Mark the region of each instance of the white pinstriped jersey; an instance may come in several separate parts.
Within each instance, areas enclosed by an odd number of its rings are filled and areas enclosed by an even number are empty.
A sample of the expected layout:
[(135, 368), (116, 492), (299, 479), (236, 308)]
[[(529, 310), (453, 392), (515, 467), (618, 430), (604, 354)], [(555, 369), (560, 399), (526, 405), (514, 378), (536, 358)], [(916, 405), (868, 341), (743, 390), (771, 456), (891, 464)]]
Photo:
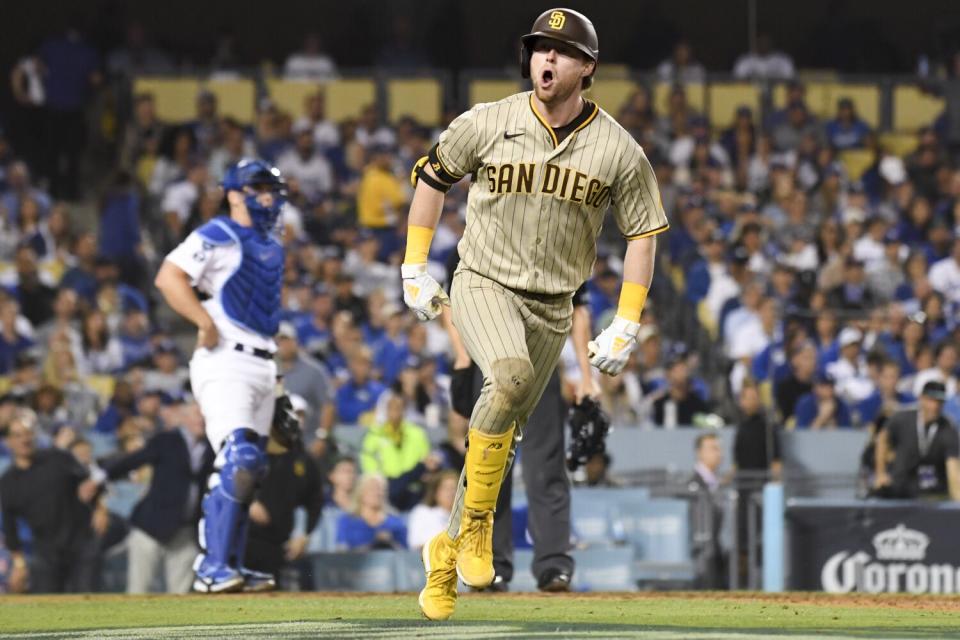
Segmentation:
[(608, 206), (612, 205), (619, 230), (629, 240), (664, 232), (669, 226), (662, 205), (654, 172), (641, 147), (612, 117), (588, 100), (571, 133), (559, 142), (556, 134), (534, 107), (532, 92), (523, 92), (493, 103), (480, 104), (456, 118), (440, 136), (434, 167), (438, 175), (458, 179), (470, 173), (475, 176), (469, 190), (466, 229), (459, 245), (462, 267), (485, 276), (508, 288), (540, 294), (573, 293), (589, 276), (596, 257), (596, 243)]

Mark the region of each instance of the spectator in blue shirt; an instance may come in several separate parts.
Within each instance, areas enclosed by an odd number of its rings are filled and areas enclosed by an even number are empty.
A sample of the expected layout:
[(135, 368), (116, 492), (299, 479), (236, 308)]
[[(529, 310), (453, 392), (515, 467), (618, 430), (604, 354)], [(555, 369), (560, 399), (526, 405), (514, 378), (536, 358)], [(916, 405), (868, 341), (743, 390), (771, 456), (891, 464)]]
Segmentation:
[(835, 380), (828, 374), (822, 373), (817, 375), (814, 381), (813, 391), (801, 396), (797, 402), (795, 415), (796, 415), (796, 429), (819, 429), (839, 427), (850, 427), (853, 423), (851, 414), (845, 402), (835, 394)]
[(15, 225), (19, 222), (18, 218), (24, 200), (33, 200), (39, 209), (40, 219), (44, 219), (50, 212), (52, 205), (51, 197), (44, 191), (35, 187), (31, 182), (30, 171), (25, 163), (21, 161), (15, 161), (10, 164), (6, 174), (7, 187), (0, 197), (0, 205), (5, 211), (11, 226)]
[(882, 364), (880, 370), (875, 391), (865, 399), (859, 402), (856, 408), (857, 420), (860, 425), (877, 424), (879, 420), (888, 418), (895, 413), (916, 402), (916, 398), (910, 394), (897, 391), (897, 385), (900, 380), (901, 368), (896, 362), (887, 360)]
[(153, 354), (153, 348), (150, 338), (150, 324), (145, 308), (134, 304), (124, 303), (123, 308), (123, 317), (118, 336), (122, 353), (122, 369), (126, 370), (135, 365), (150, 362)]
[(409, 353), (407, 335), (404, 330), (406, 315), (403, 309), (395, 305), (386, 311), (387, 316), (386, 325), (383, 338), (379, 342), (374, 358), (374, 364), (380, 373), (381, 379), (386, 385), (390, 385), (397, 377), (404, 366)]
[(310, 313), (295, 323), (298, 341), (304, 350), (316, 358), (323, 359), (329, 351), (332, 338), (330, 324), (334, 309), (333, 300), (327, 289), (319, 284), (314, 290), (310, 305)]
[(407, 529), (402, 519), (388, 512), (386, 495), (387, 483), (383, 476), (372, 474), (362, 476), (358, 484), (353, 512), (342, 514), (337, 522), (336, 543), (338, 549), (345, 550), (397, 549), (406, 549)]
[(837, 113), (835, 118), (826, 124), (826, 134), (829, 144), (838, 150), (861, 149), (865, 147), (866, 140), (871, 130), (869, 126), (857, 114), (853, 103), (851, 99), (844, 97), (837, 102)]
[(47, 172), (52, 181), (52, 190), (55, 197), (75, 200), (78, 194), (79, 160), (85, 143), (86, 125), (84, 118), (84, 109), (91, 94), (91, 89), (100, 84), (102, 78), (99, 70), (100, 60), (95, 50), (85, 43), (77, 26), (69, 26), (63, 34), (50, 38), (40, 47), (39, 56), (45, 68), (44, 81), (45, 98), (48, 117), (47, 134), (47, 143), (50, 147)]
[(361, 347), (352, 357), (348, 358), (348, 366), (350, 373), (350, 377), (338, 391), (336, 396), (337, 406), (337, 413), (343, 424), (359, 424), (365, 414), (375, 409), (379, 398), (386, 388), (381, 382), (371, 379), (372, 362), (370, 352), (366, 349)]
[(0, 375), (4, 375), (12, 371), (18, 355), (33, 346), (33, 341), (22, 333), (17, 321), (19, 313), (19, 306), (15, 300), (6, 297), (0, 292)]
[(75, 290), (80, 298), (88, 304), (94, 304), (98, 287), (95, 271), (97, 258), (97, 242), (94, 233), (86, 232), (79, 235), (73, 244), (73, 253), (76, 259), (76, 264), (65, 273), (59, 285), (63, 288), (69, 288)]
[(121, 278), (126, 282), (136, 285), (141, 283), (143, 268), (140, 258), (141, 228), (139, 214), (141, 199), (134, 186), (132, 177), (128, 172), (120, 170), (114, 176), (101, 205), (98, 245), (99, 254), (117, 264), (120, 268)]

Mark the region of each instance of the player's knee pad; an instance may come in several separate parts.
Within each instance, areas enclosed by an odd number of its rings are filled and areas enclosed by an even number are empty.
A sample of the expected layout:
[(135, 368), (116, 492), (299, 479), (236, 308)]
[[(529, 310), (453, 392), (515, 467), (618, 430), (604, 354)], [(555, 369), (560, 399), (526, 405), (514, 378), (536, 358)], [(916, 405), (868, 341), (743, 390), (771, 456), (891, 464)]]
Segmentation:
[(515, 408), (523, 402), (532, 390), (534, 375), (533, 367), (530, 361), (524, 358), (504, 358), (493, 362), (491, 366), (493, 383), (491, 400), (499, 410)]
[(220, 489), (230, 498), (241, 503), (248, 503), (252, 498), (257, 484), (266, 472), (267, 460), (259, 434), (249, 429), (237, 429), (227, 437), (222, 450), (224, 462), (220, 470)]

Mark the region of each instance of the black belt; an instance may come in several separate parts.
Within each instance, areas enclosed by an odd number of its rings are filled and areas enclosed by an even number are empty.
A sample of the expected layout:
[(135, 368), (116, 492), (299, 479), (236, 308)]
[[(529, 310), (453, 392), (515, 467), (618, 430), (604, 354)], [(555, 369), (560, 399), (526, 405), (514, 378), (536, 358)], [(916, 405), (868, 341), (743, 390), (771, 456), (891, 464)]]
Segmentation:
[(252, 355), (258, 358), (269, 360), (273, 359), (273, 354), (268, 350), (251, 347), (240, 343), (235, 343), (234, 350)]

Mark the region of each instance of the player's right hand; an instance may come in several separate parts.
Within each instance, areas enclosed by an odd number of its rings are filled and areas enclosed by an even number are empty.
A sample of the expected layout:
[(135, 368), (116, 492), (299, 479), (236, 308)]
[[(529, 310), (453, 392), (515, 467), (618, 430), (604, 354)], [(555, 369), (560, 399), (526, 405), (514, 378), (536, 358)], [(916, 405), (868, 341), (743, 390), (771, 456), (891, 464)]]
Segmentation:
[(211, 320), (210, 324), (205, 324), (199, 327), (197, 338), (197, 346), (213, 350), (219, 343), (219, 334), (217, 329)]
[(403, 282), (404, 302), (413, 312), (419, 321), (428, 321), (437, 317), (440, 313), (442, 305), (450, 306), (449, 298), (434, 278), (427, 273), (425, 264), (402, 264), (401, 269), (401, 275)]

